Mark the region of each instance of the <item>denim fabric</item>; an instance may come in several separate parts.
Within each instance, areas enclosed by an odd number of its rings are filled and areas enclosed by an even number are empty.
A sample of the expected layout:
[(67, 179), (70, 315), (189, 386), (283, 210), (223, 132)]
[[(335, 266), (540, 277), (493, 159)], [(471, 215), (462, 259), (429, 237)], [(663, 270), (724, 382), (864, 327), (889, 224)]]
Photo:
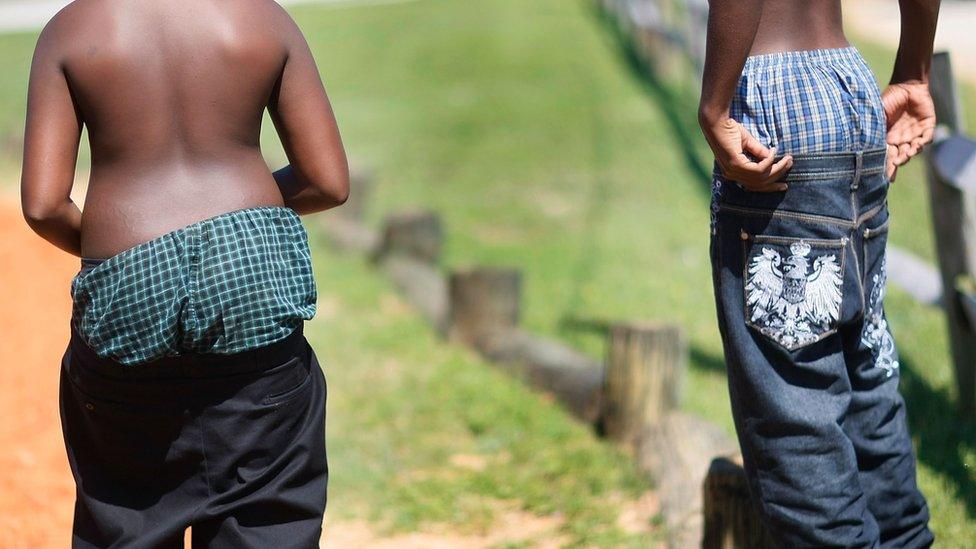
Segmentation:
[(884, 173), (885, 149), (857, 152), (796, 154), (786, 192), (753, 193), (716, 175), (711, 255), (719, 325), (723, 340), (733, 414), (751, 491), (776, 539), (787, 547), (924, 547), (932, 544), (926, 501), (916, 486), (915, 460), (906, 422), (906, 406), (898, 390), (898, 355), (884, 315), (885, 253), (889, 215), (886, 199), (889, 183)]

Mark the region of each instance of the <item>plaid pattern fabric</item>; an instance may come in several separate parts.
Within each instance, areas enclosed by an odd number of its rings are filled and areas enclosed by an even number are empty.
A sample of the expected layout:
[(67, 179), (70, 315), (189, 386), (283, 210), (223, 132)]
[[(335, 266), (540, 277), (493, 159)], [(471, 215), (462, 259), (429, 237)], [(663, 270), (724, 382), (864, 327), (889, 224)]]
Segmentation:
[(885, 147), (886, 121), (878, 85), (869, 67), (855, 47), (784, 52), (747, 57), (731, 107), (731, 117), (741, 123), (765, 146), (777, 146), (777, 154), (868, 150)]
[(71, 281), (72, 325), (97, 354), (130, 366), (167, 356), (178, 356), (186, 352), (231, 354), (269, 344), (283, 338), (315, 314), (317, 297), (306, 232), (295, 210), (275, 205), (237, 210), (199, 221), (128, 249), (93, 266), (85, 266)]

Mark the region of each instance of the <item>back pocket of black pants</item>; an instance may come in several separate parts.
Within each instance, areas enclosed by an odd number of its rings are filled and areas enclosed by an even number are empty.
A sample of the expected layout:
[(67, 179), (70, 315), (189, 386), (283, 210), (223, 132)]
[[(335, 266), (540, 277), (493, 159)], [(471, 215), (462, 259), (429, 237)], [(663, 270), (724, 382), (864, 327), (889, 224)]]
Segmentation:
[(309, 366), (298, 356), (275, 368), (274, 378), (268, 393), (261, 402), (266, 405), (279, 406), (286, 404), (300, 395), (310, 384), (310, 375)]

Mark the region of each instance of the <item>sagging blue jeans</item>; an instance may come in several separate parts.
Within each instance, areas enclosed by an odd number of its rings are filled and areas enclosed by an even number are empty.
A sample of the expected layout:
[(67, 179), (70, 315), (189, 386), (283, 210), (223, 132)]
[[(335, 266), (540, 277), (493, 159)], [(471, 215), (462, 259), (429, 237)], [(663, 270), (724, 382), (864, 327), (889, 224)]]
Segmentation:
[(733, 415), (752, 494), (775, 538), (787, 547), (925, 547), (932, 544), (927, 503), (917, 487), (915, 459), (907, 427), (905, 402), (898, 391), (898, 355), (884, 314), (885, 252), (889, 214), (886, 199), (889, 183), (884, 173), (885, 149), (857, 152), (795, 154), (786, 192), (764, 193), (751, 192), (716, 174), (711, 256), (719, 325), (723, 340)]

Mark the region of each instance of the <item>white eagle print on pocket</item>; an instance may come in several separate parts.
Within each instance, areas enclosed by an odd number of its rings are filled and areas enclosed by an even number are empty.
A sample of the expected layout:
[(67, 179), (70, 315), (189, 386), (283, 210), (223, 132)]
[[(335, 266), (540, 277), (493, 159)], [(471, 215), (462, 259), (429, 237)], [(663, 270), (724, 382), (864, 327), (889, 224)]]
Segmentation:
[(842, 270), (836, 254), (825, 254), (813, 259), (811, 268), (811, 245), (801, 240), (790, 245), (791, 255), (784, 260), (779, 252), (774, 248), (763, 246), (760, 253), (753, 257), (748, 266), (748, 281), (745, 288), (747, 310), (750, 322), (762, 332), (790, 350), (816, 341), (832, 329), (839, 317), (842, 295)]

